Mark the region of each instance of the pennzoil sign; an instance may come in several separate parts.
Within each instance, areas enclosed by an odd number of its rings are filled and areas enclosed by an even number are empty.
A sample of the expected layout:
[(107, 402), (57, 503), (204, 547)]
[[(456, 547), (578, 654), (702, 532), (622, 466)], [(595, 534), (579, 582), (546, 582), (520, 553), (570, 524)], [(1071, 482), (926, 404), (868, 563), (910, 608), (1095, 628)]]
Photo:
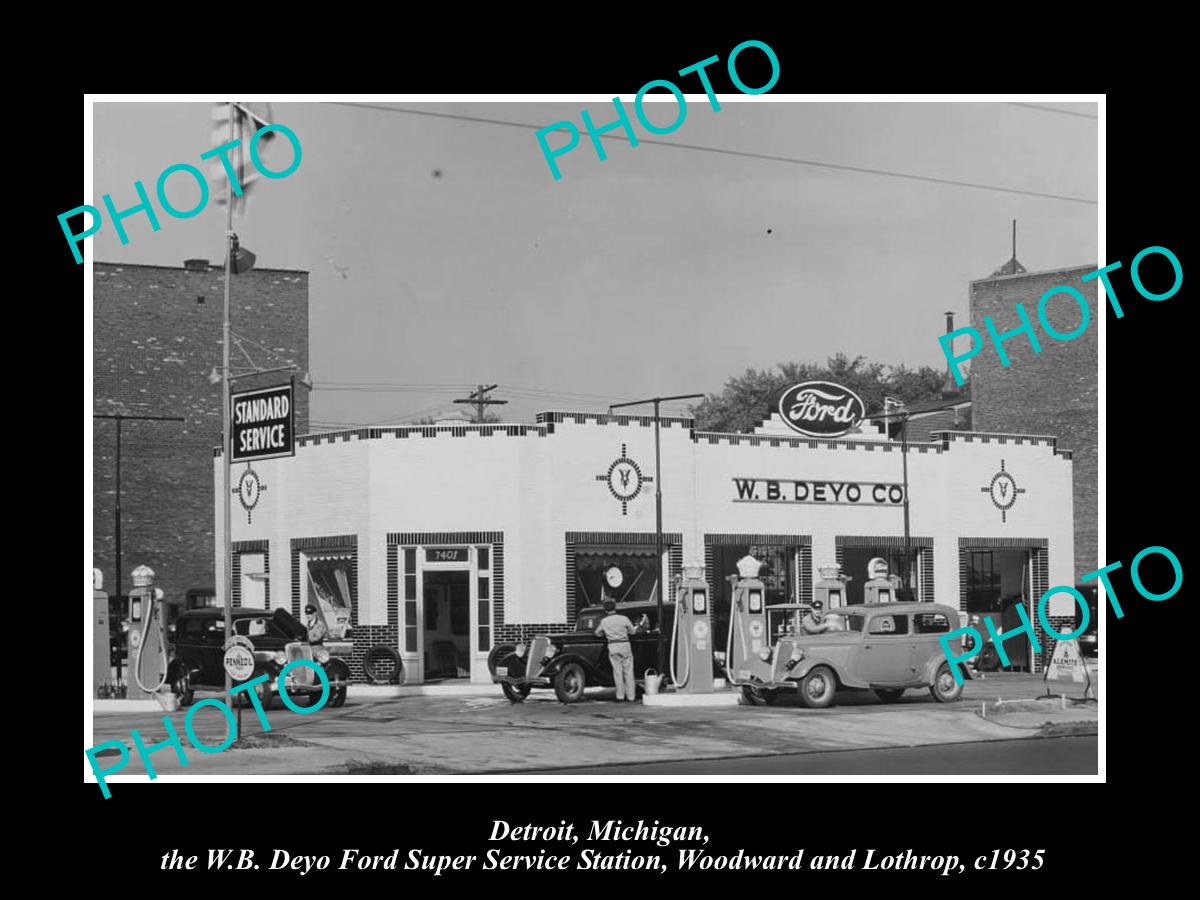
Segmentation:
[(294, 409), (292, 384), (232, 394), (231, 407), (232, 462), (238, 462), (294, 455)]
[(778, 412), (785, 423), (796, 432), (810, 437), (827, 438), (837, 437), (855, 429), (866, 415), (866, 406), (857, 394), (844, 386), (825, 381), (811, 381), (790, 386), (781, 393), (777, 405)]

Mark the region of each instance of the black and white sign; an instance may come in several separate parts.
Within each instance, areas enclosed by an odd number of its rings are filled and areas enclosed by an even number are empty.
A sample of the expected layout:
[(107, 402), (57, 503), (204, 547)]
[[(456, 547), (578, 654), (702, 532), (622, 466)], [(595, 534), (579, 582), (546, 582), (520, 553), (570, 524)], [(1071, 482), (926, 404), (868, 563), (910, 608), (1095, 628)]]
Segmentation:
[(824, 381), (812, 381), (793, 385), (784, 390), (779, 396), (778, 410), (784, 422), (795, 431), (810, 437), (837, 437), (855, 429), (866, 415), (865, 405), (859, 396), (850, 389), (836, 383)]
[(233, 394), (231, 406), (231, 435), (233, 447), (231, 458), (233, 462), (255, 460), (294, 455), (294, 414), (293, 391), (291, 384)]

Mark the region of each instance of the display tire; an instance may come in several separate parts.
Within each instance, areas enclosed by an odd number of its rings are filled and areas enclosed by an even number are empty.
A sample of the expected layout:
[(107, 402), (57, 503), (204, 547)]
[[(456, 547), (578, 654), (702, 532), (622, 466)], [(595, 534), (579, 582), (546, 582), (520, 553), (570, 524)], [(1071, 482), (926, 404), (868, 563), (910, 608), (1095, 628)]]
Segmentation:
[(905, 689), (875, 689), (874, 692), (883, 703), (894, 703), (898, 702), (905, 692)]
[(965, 684), (956, 682), (948, 662), (942, 662), (935, 673), (933, 681), (929, 689), (932, 697), (939, 702), (946, 703), (958, 701), (961, 697)]
[[(363, 660), (363, 666), (364, 674), (369, 684), (376, 685), (382, 685), (386, 684), (395, 685), (400, 683), (403, 672), (403, 665), (399, 655), (394, 649), (385, 645), (377, 645), (368, 650)], [(390, 664), (390, 673), (384, 667)]]
[(576, 703), (582, 700), (586, 686), (586, 675), (582, 665), (576, 662), (570, 662), (565, 664), (555, 677), (553, 683), (556, 696), (563, 704)]
[(528, 696), (531, 690), (531, 686), (527, 684), (516, 685), (505, 682), (501, 682), (501, 688), (506, 698), (512, 703), (523, 703)]
[(808, 708), (816, 709), (828, 707), (832, 704), (836, 693), (837, 685), (836, 677), (831, 669), (825, 666), (816, 666), (806, 674), (800, 683), (799, 693), (801, 702)]

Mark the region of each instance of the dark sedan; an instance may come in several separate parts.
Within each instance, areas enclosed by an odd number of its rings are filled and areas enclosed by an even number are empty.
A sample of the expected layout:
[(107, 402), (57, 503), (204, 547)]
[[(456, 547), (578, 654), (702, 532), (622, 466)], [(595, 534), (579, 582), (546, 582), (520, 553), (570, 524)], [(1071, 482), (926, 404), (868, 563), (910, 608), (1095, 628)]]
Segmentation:
[[(287, 664), (299, 659), (312, 660), (321, 666), (329, 682), (330, 692), (326, 705), (336, 707), (344, 704), (350, 676), (348, 665), (342, 658), (333, 657), (322, 645), (309, 643), (307, 628), (286, 610), (240, 608), (233, 610), (232, 632), (250, 641), (256, 666), (251, 678), (266, 674), (270, 678), (254, 688), (264, 709), (270, 708), (277, 689), (277, 676)], [(183, 705), (191, 704), (196, 690), (224, 691), (224, 610), (203, 608), (182, 612), (171, 629), (173, 654), (168, 669), (168, 683)], [(322, 684), (313, 669), (298, 665), (288, 673), (288, 697), (307, 695), (314, 704), (322, 693)]]
[[(522, 702), (533, 688), (553, 688), (559, 700), (565, 704), (581, 701), (586, 687), (613, 687), (614, 683), (606, 641), (594, 633), (605, 613), (601, 607), (587, 607), (578, 614), (575, 632), (535, 637), (527, 644), (502, 644), (493, 649), (488, 662), (493, 682), (500, 684), (505, 696), (512, 702)], [(659, 638), (656, 603), (617, 603), (617, 611), (627, 616), (639, 629), (631, 641), (634, 659), (635, 677), (641, 687), (647, 670), (656, 669)], [(665, 637), (669, 642), (674, 612), (674, 606), (666, 603), (663, 608)]]

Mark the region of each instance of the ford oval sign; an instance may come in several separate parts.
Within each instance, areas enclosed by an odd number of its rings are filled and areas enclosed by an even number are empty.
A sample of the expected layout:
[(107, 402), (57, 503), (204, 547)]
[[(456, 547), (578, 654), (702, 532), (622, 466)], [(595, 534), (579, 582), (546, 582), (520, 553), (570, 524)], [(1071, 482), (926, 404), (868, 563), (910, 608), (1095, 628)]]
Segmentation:
[(778, 409), (783, 421), (794, 430), (809, 437), (828, 438), (840, 436), (854, 429), (866, 415), (865, 405), (858, 395), (846, 387), (831, 382), (813, 381), (794, 385), (784, 390), (779, 400)]

